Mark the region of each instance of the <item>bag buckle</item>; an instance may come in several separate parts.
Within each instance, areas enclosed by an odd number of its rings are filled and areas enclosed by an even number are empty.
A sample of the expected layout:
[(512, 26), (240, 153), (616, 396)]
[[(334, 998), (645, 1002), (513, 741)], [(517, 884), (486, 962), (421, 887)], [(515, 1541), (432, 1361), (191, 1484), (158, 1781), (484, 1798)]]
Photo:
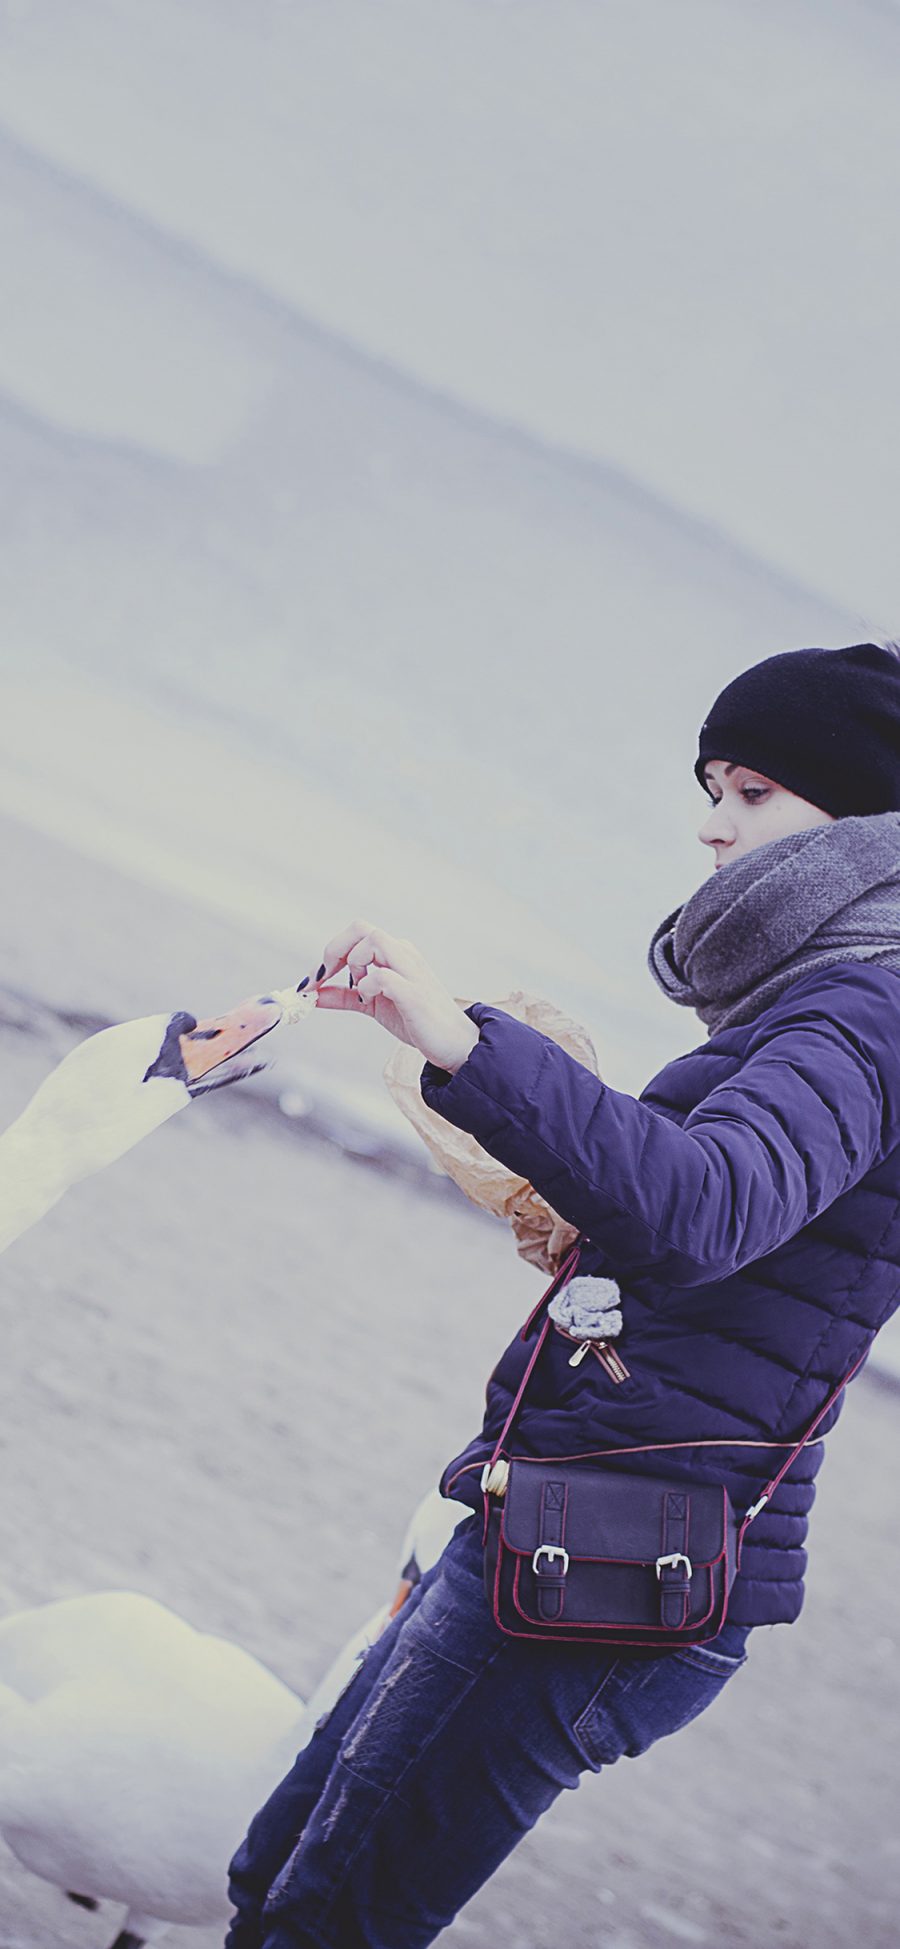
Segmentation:
[(543, 1556), (551, 1561), (557, 1558), (563, 1558), (562, 1568), (560, 1575), (564, 1578), (568, 1571), (570, 1558), (567, 1550), (561, 1546), (551, 1546), (542, 1544), (535, 1550), (532, 1560), (532, 1567), (535, 1574), (540, 1575), (539, 1559)]
[(690, 1580), (693, 1574), (693, 1568), (690, 1558), (683, 1553), (676, 1552), (661, 1556), (656, 1559), (656, 1570), (657, 1578), (661, 1580), (663, 1568), (667, 1566), (675, 1566), (679, 1564), (686, 1566), (687, 1579)]

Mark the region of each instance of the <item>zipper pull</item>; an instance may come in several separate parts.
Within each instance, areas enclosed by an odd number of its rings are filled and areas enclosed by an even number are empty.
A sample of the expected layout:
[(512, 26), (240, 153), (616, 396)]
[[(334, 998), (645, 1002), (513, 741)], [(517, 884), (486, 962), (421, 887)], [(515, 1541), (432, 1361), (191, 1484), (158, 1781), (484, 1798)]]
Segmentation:
[(602, 1366), (611, 1379), (618, 1384), (630, 1377), (629, 1370), (609, 1342), (587, 1342), (585, 1345), (592, 1345), (595, 1353)]
[(568, 1365), (573, 1368), (579, 1365), (590, 1349), (593, 1343), (589, 1339), (585, 1339), (580, 1343), (575, 1351), (568, 1361)]

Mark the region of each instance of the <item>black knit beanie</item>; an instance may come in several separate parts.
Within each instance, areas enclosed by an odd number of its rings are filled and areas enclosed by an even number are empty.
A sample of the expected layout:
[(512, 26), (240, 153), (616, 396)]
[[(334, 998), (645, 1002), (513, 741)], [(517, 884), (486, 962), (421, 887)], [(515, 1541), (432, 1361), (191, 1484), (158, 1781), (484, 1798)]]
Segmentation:
[(701, 728), (695, 774), (705, 790), (704, 767), (712, 758), (736, 763), (758, 772), (835, 817), (874, 814), (900, 809), (900, 657), (895, 649), (864, 643), (836, 650), (811, 648), (772, 655), (739, 675), (720, 693)]

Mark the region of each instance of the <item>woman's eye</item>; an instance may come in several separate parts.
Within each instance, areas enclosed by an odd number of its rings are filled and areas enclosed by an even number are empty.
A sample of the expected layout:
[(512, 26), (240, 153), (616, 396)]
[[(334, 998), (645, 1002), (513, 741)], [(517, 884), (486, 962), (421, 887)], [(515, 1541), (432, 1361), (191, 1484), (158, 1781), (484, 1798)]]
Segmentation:
[[(752, 804), (759, 803), (768, 796), (768, 787), (741, 787), (741, 795), (745, 802)], [(711, 793), (707, 792), (707, 797), (711, 808), (717, 807), (721, 800), (714, 797)]]

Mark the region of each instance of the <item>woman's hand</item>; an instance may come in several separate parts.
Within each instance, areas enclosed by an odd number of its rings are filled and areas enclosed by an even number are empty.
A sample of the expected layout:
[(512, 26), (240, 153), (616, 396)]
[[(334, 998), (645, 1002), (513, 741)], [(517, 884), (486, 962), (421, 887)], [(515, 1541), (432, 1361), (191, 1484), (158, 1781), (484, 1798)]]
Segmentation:
[[(442, 984), (410, 940), (392, 935), (358, 919), (332, 938), (325, 948), (321, 973), (309, 983), (318, 990), (318, 1008), (336, 1008), (370, 1016), (396, 1037), (418, 1049), (430, 1061), (454, 1074), (479, 1039), (478, 1029)], [(346, 966), (354, 984), (347, 988), (322, 985)]]

